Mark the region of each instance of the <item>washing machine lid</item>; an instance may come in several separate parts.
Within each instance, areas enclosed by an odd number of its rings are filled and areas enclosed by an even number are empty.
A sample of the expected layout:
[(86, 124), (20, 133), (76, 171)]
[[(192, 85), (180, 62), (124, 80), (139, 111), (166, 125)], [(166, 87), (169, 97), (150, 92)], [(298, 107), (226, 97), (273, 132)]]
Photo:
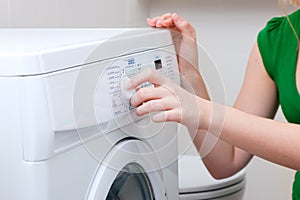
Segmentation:
[(185, 193), (202, 192), (221, 189), (240, 183), (244, 180), (245, 175), (245, 171), (243, 170), (239, 173), (231, 177), (225, 179), (219, 180), (214, 179), (209, 173), (206, 168), (199, 156), (189, 155), (185, 155), (181, 157), (180, 156), (178, 165), (179, 169), (178, 173), (179, 179), (179, 193)]
[[(102, 60), (150, 49), (166, 46), (172, 44), (172, 40), (170, 34), (167, 30), (150, 28), (128, 28), (126, 29), (4, 29), (0, 30), (0, 76), (20, 76), (42, 74), (56, 71)], [(98, 55), (92, 55), (96, 50)]]

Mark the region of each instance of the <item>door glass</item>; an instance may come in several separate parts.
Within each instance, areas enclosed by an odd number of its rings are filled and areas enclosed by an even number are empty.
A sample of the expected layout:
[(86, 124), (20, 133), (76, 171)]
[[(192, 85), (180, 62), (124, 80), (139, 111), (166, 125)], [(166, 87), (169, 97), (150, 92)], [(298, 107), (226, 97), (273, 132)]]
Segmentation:
[(121, 170), (114, 181), (106, 198), (106, 200), (155, 200), (154, 196), (153, 191), (151, 184), (147, 175), (142, 168), (138, 164), (134, 163), (130, 163)]

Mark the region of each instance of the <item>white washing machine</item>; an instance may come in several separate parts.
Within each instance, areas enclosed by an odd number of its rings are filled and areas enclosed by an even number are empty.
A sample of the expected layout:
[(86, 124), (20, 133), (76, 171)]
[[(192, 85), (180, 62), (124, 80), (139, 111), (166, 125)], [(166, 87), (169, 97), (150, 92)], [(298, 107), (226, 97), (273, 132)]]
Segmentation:
[(179, 178), (179, 193), (180, 191), (179, 199), (182, 200), (242, 200), (244, 195), (246, 182), (245, 175), (245, 171), (242, 171), (235, 175), (226, 179), (216, 180), (210, 175), (202, 161), (200, 156), (194, 155), (184, 155), (179, 158), (178, 174)]
[[(146, 28), (147, 29), (37, 29), (0, 29), (0, 95), (1, 99), (0, 110), (1, 157), (0, 184), (0, 199), (21, 200), (112, 200), (143, 199), (147, 200), (178, 199), (177, 152), (177, 123), (154, 124), (148, 117), (138, 118), (129, 100), (132, 91), (125, 91), (122, 84), (145, 68), (154, 68), (179, 83), (176, 59), (171, 37), (169, 31)], [(141, 87), (152, 87), (148, 82)]]

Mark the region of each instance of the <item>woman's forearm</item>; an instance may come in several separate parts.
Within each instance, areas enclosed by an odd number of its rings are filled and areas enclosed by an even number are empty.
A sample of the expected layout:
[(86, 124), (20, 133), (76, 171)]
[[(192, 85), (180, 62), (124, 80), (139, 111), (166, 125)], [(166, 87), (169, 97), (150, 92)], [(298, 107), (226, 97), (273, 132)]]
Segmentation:
[(214, 137), (213, 134), (205, 130), (199, 130), (197, 134), (193, 139), (193, 141), (198, 152), (201, 157), (203, 162), (210, 173), (214, 178), (219, 179), (226, 178), (231, 176), (238, 172), (248, 164), (252, 157), (252, 155), (220, 139), (216, 141), (212, 141), (204, 138), (210, 138)]
[[(207, 118), (211, 119), (213, 115), (212, 102), (199, 99), (199, 104), (203, 111), (204, 112), (201, 118), (203, 122), (200, 129), (210, 130), (210, 132), (224, 141), (242, 149), (252, 154), (273, 162), (296, 170), (300, 170), (300, 158), (299, 154), (300, 150), (300, 126), (295, 124), (281, 122), (252, 115), (234, 108), (226, 106), (224, 108), (223, 126), (220, 135), (215, 127), (218, 127), (220, 122), (212, 120), (207, 120)], [(214, 113), (214, 115), (218, 115), (218, 113)]]

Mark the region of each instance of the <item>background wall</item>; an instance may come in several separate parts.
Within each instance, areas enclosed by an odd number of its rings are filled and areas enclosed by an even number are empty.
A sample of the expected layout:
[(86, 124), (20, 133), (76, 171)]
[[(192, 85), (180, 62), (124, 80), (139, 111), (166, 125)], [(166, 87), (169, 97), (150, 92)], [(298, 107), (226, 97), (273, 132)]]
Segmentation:
[(20, 27), (96, 27), (122, 27), (145, 26), (145, 19), (149, 14), (149, 6), (150, 0), (71, 0), (0, 0), (0, 27), (9, 27), (13, 28)]
[[(237, 96), (241, 86), (249, 55), (256, 38), (258, 32), (272, 16), (282, 15), (283, 13), (276, 0), (250, 0), (190, 0), (186, 1), (178, 0), (151, 0), (150, 16), (160, 15), (167, 12), (176, 12), (180, 14), (193, 24), (197, 31), (198, 42), (204, 46), (211, 58), (215, 63), (223, 79), (227, 97), (227, 104), (232, 105)], [(291, 185), (293, 180), (294, 172), (290, 170), (263, 160), (259, 158), (254, 158), (247, 168), (247, 187), (245, 196), (245, 200), (261, 200), (270, 199), (274, 200), (291, 199)], [(181, 135), (181, 151), (184, 149), (182, 143), (188, 143), (189, 137), (184, 129)], [(196, 154), (195, 148), (191, 148), (186, 154)], [(277, 120), (283, 120), (282, 114), (280, 110), (277, 116)]]

